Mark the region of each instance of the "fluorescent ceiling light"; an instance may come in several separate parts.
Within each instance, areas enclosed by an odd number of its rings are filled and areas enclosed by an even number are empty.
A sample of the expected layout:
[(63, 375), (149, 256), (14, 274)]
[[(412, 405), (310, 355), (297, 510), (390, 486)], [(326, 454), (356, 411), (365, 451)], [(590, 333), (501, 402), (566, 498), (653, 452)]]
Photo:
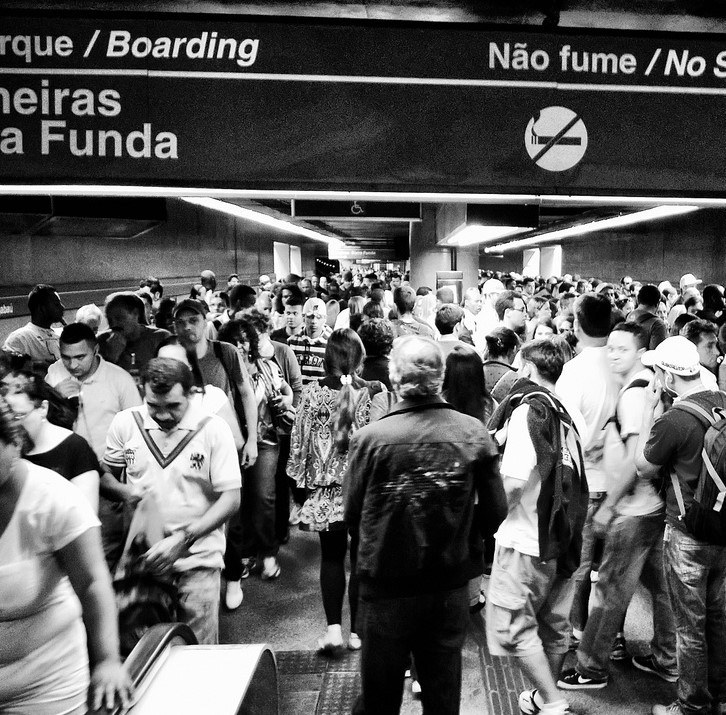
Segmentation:
[(726, 208), (726, 198), (637, 196), (621, 195), (586, 195), (514, 194), (431, 192), (314, 190), (306, 191), (284, 190), (224, 189), (205, 187), (188, 187), (64, 184), (0, 184), (0, 195), (137, 196), (149, 196), (171, 198), (198, 197), (214, 197), (218, 199), (278, 199), (282, 200), (299, 199), (354, 200), (383, 201), (496, 203), (527, 204), (535, 203), (547, 207), (591, 205), (628, 206), (680, 205), (687, 204), (699, 207)]
[(539, 234), (529, 237), (485, 248), (485, 253), (501, 253), (521, 248), (570, 238), (609, 229), (618, 228), (634, 224), (692, 212), (698, 210), (699, 206), (677, 205), (663, 205), (644, 210), (589, 222)]
[(500, 239), (520, 233), (530, 232), (533, 227), (499, 226), (468, 225), (458, 231), (447, 240), (448, 244), (462, 247)]
[(267, 214), (214, 198), (183, 196), (182, 200), (192, 204), (258, 223), (280, 230), (326, 243), (330, 246), (341, 248), (345, 245), (340, 239), (332, 237)]

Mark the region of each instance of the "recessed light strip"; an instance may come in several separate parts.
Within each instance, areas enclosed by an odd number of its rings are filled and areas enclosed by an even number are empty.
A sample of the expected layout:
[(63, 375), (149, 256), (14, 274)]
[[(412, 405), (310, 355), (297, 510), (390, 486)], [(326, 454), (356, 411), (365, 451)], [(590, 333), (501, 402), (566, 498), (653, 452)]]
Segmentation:
[(326, 243), (331, 246), (340, 247), (344, 246), (343, 242), (338, 239), (269, 215), (214, 198), (204, 197), (196, 197), (182, 196), (182, 200), (189, 203), (268, 226), (273, 228), (309, 238)]
[(517, 204), (534, 203), (544, 206), (578, 206), (582, 205), (617, 206), (691, 205), (698, 207), (726, 208), (726, 198), (634, 196), (570, 195), (495, 193), (413, 192), (395, 191), (321, 191), (222, 189), (203, 187), (127, 186), (102, 185), (54, 184), (0, 185), (0, 195), (66, 195), (89, 196), (148, 196), (173, 198), (196, 197), (211, 197), (219, 199), (304, 199), (432, 202), (507, 203)]
[(530, 246), (535, 246), (604, 230), (611, 229), (683, 214), (698, 210), (699, 206), (687, 205), (663, 205), (644, 210), (568, 227), (509, 242), (484, 248), (486, 253), (502, 253)]

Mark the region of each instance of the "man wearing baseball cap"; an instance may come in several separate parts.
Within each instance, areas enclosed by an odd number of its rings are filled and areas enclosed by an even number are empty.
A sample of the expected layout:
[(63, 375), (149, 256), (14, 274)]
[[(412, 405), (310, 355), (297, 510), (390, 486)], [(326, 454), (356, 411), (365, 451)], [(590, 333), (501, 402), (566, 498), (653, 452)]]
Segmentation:
[[(654, 368), (656, 375), (646, 393), (643, 423), (636, 452), (636, 468), (642, 477), (656, 477), (663, 468), (669, 469), (671, 479), (666, 482), (666, 528), (664, 538), (664, 570), (670, 593), (677, 629), (677, 658), (679, 669), (677, 700), (669, 705), (654, 705), (652, 715), (680, 715), (715, 712), (711, 707), (726, 702), (726, 652), (722, 646), (726, 635), (726, 547), (696, 539), (688, 530), (681, 516), (691, 506), (701, 470), (705, 423), (689, 410), (689, 404), (710, 412), (715, 408), (726, 409), (726, 393), (708, 387), (702, 380), (697, 347), (685, 337), (675, 335), (642, 356), (643, 364)], [(674, 406), (663, 414), (660, 398), (663, 391), (674, 397)], [(682, 507), (672, 481), (680, 486)]]
[[(234, 346), (226, 343), (208, 339), (206, 333), (206, 321), (207, 307), (205, 303), (192, 299), (185, 299), (176, 306), (173, 313), (174, 326), (179, 343), (185, 350), (196, 354), (204, 384), (211, 384), (223, 390), (228, 396), (247, 438), (241, 454), (241, 466), (251, 467), (257, 459), (257, 403), (251, 385), (249, 375)], [(240, 397), (235, 401), (235, 392)]]
[(327, 342), (333, 330), (326, 324), (327, 316), (327, 309), (324, 301), (318, 298), (310, 298), (303, 305), (303, 330), (301, 334), (290, 336), (287, 342), (293, 351), (301, 369), (303, 386), (319, 380), (325, 375), (323, 359)]

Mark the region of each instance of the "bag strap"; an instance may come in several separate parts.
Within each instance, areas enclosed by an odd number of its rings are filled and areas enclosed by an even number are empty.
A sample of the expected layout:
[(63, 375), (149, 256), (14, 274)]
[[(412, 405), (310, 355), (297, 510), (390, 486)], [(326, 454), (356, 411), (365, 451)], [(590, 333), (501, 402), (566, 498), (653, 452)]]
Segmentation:
[(684, 400), (675, 403), (673, 407), (681, 409), (697, 417), (701, 422), (701, 418), (706, 421), (705, 427), (712, 426), (717, 422), (716, 418), (700, 405), (690, 400), (688, 401)]
[(143, 419), (140, 413), (134, 410), (132, 413), (137, 426), (149, 450), (161, 467), (164, 469), (174, 462), (174, 461), (191, 441), (203, 428), (211, 418), (210, 416), (204, 417), (199, 423), (196, 429), (186, 435), (169, 454), (166, 458), (143, 425)]
[[(716, 485), (719, 491), (713, 510), (718, 512), (722, 510), (726, 496), (726, 486), (713, 465), (705, 447), (701, 451), (702, 462), (709, 475)], [(683, 400), (675, 404), (673, 408), (679, 408), (693, 415), (701, 422), (706, 421), (705, 428), (714, 426), (718, 420), (710, 413), (700, 405), (691, 400), (687, 401)], [(671, 477), (681, 516), (685, 516), (685, 506), (681, 488), (675, 473), (671, 470)], [(723, 420), (723, 408), (712, 408), (720, 413)]]

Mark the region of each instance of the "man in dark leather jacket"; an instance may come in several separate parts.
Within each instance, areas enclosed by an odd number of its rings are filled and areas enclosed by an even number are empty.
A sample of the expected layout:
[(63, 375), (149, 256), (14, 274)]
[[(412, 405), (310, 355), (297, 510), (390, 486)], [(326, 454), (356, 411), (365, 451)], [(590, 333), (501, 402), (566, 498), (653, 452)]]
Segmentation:
[(461, 651), (469, 618), (467, 584), (474, 562), (481, 559), (482, 536), (492, 535), (506, 514), (506, 501), (498, 468), (498, 450), (479, 420), (455, 411), (440, 395), (444, 369), (441, 351), (431, 339), (409, 335), (395, 342), (390, 363), (391, 381), (400, 400), (384, 418), (358, 431), (352, 438), (345, 489), (347, 524), (360, 537), (357, 570), (359, 576), (362, 618), (362, 695), (353, 712), (380, 715), (399, 712), (408, 655), (413, 654), (421, 687), (424, 712), (440, 715), (458, 713), (461, 687)]

